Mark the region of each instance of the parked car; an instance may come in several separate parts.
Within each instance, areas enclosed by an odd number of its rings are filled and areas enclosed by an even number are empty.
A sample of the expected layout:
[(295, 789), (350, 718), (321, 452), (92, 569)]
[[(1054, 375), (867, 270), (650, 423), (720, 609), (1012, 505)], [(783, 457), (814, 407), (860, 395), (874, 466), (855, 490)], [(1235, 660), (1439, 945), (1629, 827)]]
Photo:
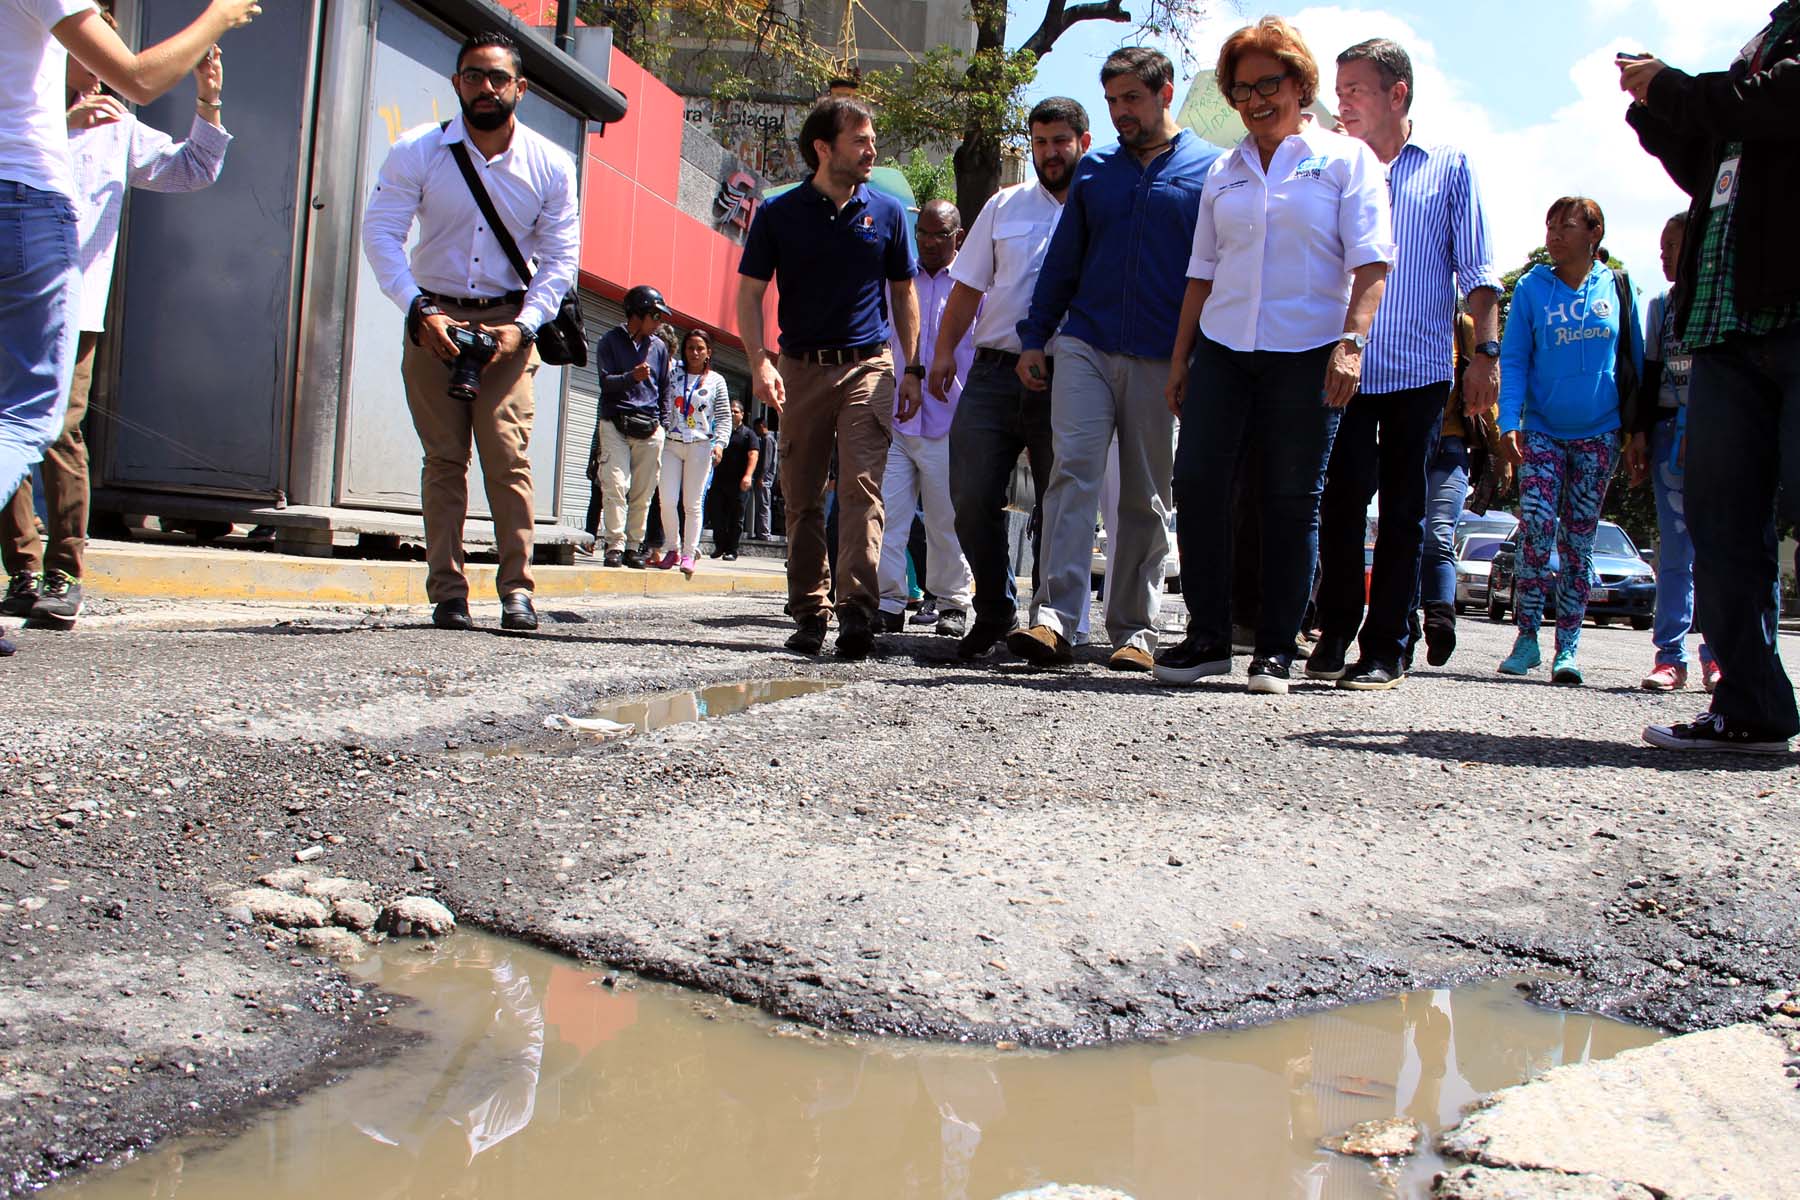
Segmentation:
[(1455, 545), (1455, 608), (1459, 614), (1470, 608), (1486, 607), (1489, 591), (1489, 577), (1492, 560), (1500, 547), (1506, 540), (1505, 533), (1473, 531), (1459, 535)]
[[(1171, 510), (1166, 521), (1169, 534), (1169, 550), (1164, 562), (1164, 579), (1167, 590), (1174, 593), (1181, 593), (1181, 567), (1179, 551), (1176, 541), (1177, 513)], [(1096, 593), (1102, 593), (1107, 569), (1107, 533), (1103, 525), (1097, 525), (1091, 562), (1091, 590)]]
[(1519, 523), (1517, 517), (1510, 513), (1499, 509), (1491, 509), (1485, 513), (1479, 514), (1466, 510), (1461, 511), (1452, 539), (1457, 542), (1469, 534), (1480, 533), (1498, 535), (1503, 538), (1514, 531)]
[[(1628, 620), (1634, 629), (1649, 630), (1653, 624), (1656, 576), (1623, 529), (1615, 523), (1602, 521), (1596, 532), (1593, 557), (1593, 575), (1586, 617), (1602, 625), (1616, 619)], [(1516, 605), (1517, 530), (1496, 549), (1490, 569), (1486, 609), (1490, 621), (1503, 622), (1508, 610)], [(1550, 563), (1551, 589), (1545, 604), (1544, 619), (1553, 620), (1555, 607), (1555, 579), (1561, 563), (1553, 549)]]

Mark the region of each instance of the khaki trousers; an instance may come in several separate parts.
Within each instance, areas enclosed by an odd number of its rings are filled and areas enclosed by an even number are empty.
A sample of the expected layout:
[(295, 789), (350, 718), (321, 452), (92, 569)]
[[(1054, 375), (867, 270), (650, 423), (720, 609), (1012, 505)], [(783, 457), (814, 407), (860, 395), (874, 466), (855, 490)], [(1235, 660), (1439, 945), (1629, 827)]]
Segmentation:
[[(421, 489), (428, 564), (427, 596), (432, 603), (468, 598), (463, 533), (466, 516), (471, 437), (479, 456), (495, 531), (498, 560), (497, 591), (502, 598), (513, 591), (533, 591), (531, 569), (533, 526), (533, 487), (527, 450), (535, 413), (533, 380), (539, 361), (534, 347), (504, 360), (491, 360), (483, 372), (478, 397), (467, 404), (448, 397), (451, 366), (404, 336), (402, 370), (409, 409), (423, 449)], [(442, 311), (455, 320), (497, 326), (517, 317), (517, 305), (475, 310), (445, 304)]]
[[(604, 525), (607, 550), (637, 549), (645, 539), (651, 498), (658, 490), (665, 431), (660, 425), (650, 437), (640, 439), (627, 437), (609, 418), (602, 416), (598, 426), (600, 445), (599, 479), (604, 496)], [(669, 528), (666, 524), (663, 532), (668, 536)]]
[(42, 466), (48, 521), (48, 554), (41, 552), (31, 479), (28, 473), (7, 505), (0, 509), (0, 559), (8, 576), (26, 572), (37, 574), (46, 567), (81, 578), (89, 514), (89, 458), (80, 426), (88, 407), (98, 333), (81, 332), (79, 340), (67, 411), (61, 435), (45, 452)]
[(800, 622), (828, 610), (832, 582), (826, 543), (824, 501), (835, 447), (837, 457), (838, 555), (837, 609), (840, 614), (853, 606), (872, 619), (879, 605), (879, 560), (884, 520), (882, 484), (892, 434), (895, 382), (891, 352), (885, 350), (877, 357), (838, 366), (824, 366), (783, 354), (778, 367), (785, 389), (779, 441), (780, 481), (786, 506), (787, 572), (791, 616)]

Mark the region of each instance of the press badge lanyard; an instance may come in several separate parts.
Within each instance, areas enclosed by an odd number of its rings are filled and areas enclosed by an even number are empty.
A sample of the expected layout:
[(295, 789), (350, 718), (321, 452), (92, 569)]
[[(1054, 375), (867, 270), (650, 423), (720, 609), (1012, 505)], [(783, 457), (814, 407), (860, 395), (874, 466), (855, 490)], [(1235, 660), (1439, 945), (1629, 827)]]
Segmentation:
[(681, 404), (682, 412), (688, 429), (696, 429), (695, 413), (696, 407), (693, 402), (694, 395), (705, 384), (705, 377), (701, 376), (697, 381), (694, 377), (689, 376), (686, 381), (685, 392)]
[[(1709, 200), (1709, 208), (1716, 209), (1729, 205), (1734, 195), (1738, 182), (1742, 155), (1741, 151), (1720, 163)], [(1772, 26), (1759, 40), (1753, 51), (1747, 46), (1745, 56), (1748, 60), (1749, 74), (1758, 74), (1763, 68), (1767, 51), (1776, 38), (1776, 31)]]

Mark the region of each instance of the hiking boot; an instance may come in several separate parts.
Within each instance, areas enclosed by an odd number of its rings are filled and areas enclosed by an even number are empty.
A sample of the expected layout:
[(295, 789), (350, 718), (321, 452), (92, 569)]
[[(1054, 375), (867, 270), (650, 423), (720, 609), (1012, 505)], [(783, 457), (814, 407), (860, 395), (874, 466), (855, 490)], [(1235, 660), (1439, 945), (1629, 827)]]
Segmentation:
[(1068, 639), (1044, 625), (1036, 625), (1026, 629), (1016, 629), (1006, 636), (1007, 649), (1016, 656), (1036, 666), (1065, 666), (1073, 663), (1072, 649)]
[(873, 629), (876, 634), (897, 634), (905, 631), (905, 612), (896, 612), (878, 608), (873, 619)]
[(1456, 622), (1454, 606), (1448, 603), (1435, 601), (1426, 603), (1423, 634), (1427, 652), (1426, 659), (1429, 665), (1439, 668), (1448, 662), (1456, 647)]
[(800, 619), (798, 629), (786, 639), (785, 646), (789, 650), (802, 655), (815, 656), (821, 652), (828, 625), (827, 617), (821, 613)]
[(1542, 664), (1541, 652), (1535, 635), (1520, 632), (1517, 636), (1511, 652), (1497, 667), (1498, 673), (1515, 676), (1523, 676)]
[(1359, 662), (1338, 678), (1337, 687), (1344, 690), (1361, 691), (1371, 691), (1390, 690), (1399, 686), (1406, 675), (1394, 665), (1377, 662)]
[(1204, 643), (1197, 635), (1189, 634), (1183, 641), (1161, 653), (1154, 664), (1154, 675), (1161, 682), (1174, 685), (1190, 685), (1205, 677), (1230, 673), (1231, 667), (1232, 647)]
[(1284, 695), (1288, 693), (1291, 671), (1289, 663), (1277, 655), (1267, 658), (1254, 658), (1249, 666), (1247, 690), (1253, 694)]
[(38, 599), (30, 611), (29, 622), (34, 625), (66, 630), (74, 627), (83, 607), (82, 587), (79, 581), (61, 570), (53, 569), (45, 573)]
[(934, 629), (935, 633), (940, 636), (962, 638), (966, 632), (968, 623), (966, 611), (958, 609), (946, 609), (941, 612), (939, 620)]
[(1114, 650), (1106, 665), (1109, 670), (1132, 673), (1150, 673), (1155, 665), (1151, 655), (1131, 642)]
[(0, 615), (25, 617), (30, 614), (39, 597), (39, 578), (35, 572), (21, 571), (11, 577), (4, 599), (0, 601)]
[(1663, 749), (1697, 751), (1728, 751), (1769, 754), (1787, 754), (1791, 749), (1789, 738), (1751, 727), (1708, 711), (1698, 715), (1690, 722), (1667, 726), (1651, 725), (1643, 730), (1642, 737), (1647, 744)]
[(865, 659), (874, 647), (875, 633), (870, 617), (863, 609), (852, 606), (839, 612), (839, 629), (834, 650), (839, 658), (855, 661)]
[(1318, 639), (1308, 660), (1305, 670), (1306, 677), (1313, 680), (1332, 681), (1342, 678), (1346, 668), (1346, 656), (1351, 642), (1350, 638), (1325, 633)]

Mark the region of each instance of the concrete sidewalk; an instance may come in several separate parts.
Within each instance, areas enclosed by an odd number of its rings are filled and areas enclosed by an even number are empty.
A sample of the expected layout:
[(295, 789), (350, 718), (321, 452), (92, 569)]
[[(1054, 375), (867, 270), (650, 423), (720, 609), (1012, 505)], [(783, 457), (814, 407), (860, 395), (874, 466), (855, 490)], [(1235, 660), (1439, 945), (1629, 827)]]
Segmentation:
[[(288, 602), (400, 606), (426, 604), (426, 566), (424, 562), (303, 557), (231, 548), (132, 542), (90, 541), (83, 584), (106, 598)], [(569, 566), (534, 566), (538, 599), (673, 594), (783, 593), (786, 586), (783, 560), (742, 558), (730, 564), (702, 559), (694, 579), (685, 579), (679, 571), (607, 569), (594, 560)], [(491, 563), (469, 563), (466, 570), (473, 600), (493, 598), (496, 567)]]

